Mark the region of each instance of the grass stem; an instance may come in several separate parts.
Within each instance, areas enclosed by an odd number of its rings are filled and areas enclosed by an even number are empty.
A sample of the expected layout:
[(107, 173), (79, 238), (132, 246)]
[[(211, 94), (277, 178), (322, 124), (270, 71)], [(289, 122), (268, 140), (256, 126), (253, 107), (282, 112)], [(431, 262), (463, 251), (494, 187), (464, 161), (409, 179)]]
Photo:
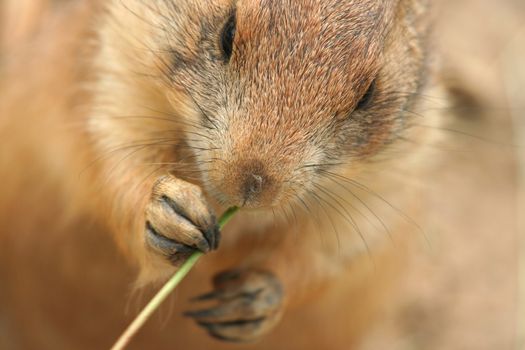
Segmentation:
[[(124, 350), (131, 340), (155, 311), (159, 308), (161, 304), (173, 291), (192, 269), (203, 254), (200, 252), (195, 252), (190, 257), (164, 285), (159, 291), (150, 301), (122, 334), (110, 350)], [(218, 224), (221, 230), (230, 220), (239, 209), (235, 207), (232, 207), (225, 212), (221, 217)]]

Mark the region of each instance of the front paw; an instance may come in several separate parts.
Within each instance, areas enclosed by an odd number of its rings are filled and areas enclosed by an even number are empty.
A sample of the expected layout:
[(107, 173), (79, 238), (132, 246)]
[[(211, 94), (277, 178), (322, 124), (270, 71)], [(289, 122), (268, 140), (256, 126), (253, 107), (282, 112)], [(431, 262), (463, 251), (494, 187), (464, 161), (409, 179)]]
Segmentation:
[(145, 232), (147, 245), (155, 252), (162, 255), (175, 265), (179, 265), (196, 251), (207, 252), (217, 249), (220, 239), (220, 233), (215, 216), (206, 201), (201, 189), (197, 186), (169, 175), (160, 178), (154, 185), (151, 198), (146, 207), (146, 219)]
[(283, 289), (279, 280), (270, 273), (265, 271), (253, 270), (241, 271), (235, 270), (221, 273), (213, 279), (214, 291), (196, 298), (195, 301), (215, 301), (216, 305), (212, 307), (195, 311), (186, 312), (185, 315), (191, 317), (213, 337), (223, 340), (235, 342), (248, 342), (256, 340), (270, 331), (279, 321), (282, 314), (283, 304)]

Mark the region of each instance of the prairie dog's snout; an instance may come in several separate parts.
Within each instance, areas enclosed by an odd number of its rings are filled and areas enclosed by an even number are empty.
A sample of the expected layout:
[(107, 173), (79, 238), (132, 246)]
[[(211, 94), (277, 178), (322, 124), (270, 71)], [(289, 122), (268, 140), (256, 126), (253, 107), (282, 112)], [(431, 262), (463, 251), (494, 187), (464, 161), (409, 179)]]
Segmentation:
[(287, 156), (287, 152), (281, 148), (276, 147), (265, 141), (260, 134), (256, 141), (252, 142), (241, 138), (236, 144), (219, 151), (212, 157), (215, 161), (207, 173), (209, 180), (208, 186), (215, 191), (215, 196), (225, 204), (252, 208), (273, 206), (279, 204), (293, 178), (293, 170), (298, 164), (297, 160)]
[(274, 176), (270, 174), (265, 164), (259, 160), (255, 159), (249, 159), (244, 161), (237, 167), (238, 175), (238, 179), (234, 179), (233, 191), (237, 187), (237, 194), (233, 194), (234, 199), (237, 195), (239, 203), (243, 206), (249, 206), (256, 203), (263, 203), (271, 200), (279, 186), (276, 183)]
[(257, 160), (250, 160), (245, 163), (244, 169), (240, 171), (242, 175), (240, 181), (241, 184), (240, 191), (244, 204), (255, 201), (265, 192), (270, 190), (273, 182), (272, 177), (267, 174), (264, 164)]
[[(316, 131), (318, 127), (311, 125), (311, 132), (305, 132), (306, 126), (294, 123), (293, 116), (294, 112), (287, 114), (277, 112), (259, 116), (232, 118), (228, 120), (230, 126), (221, 131), (222, 135), (221, 141), (212, 152), (201, 154), (202, 158), (209, 157), (209, 165), (205, 172), (207, 189), (221, 202), (225, 205), (252, 208), (271, 207), (278, 206), (292, 200), (294, 196), (300, 195), (311, 176), (307, 164), (314, 164), (321, 161), (322, 150), (316, 146), (318, 136)], [(284, 122), (287, 126), (278, 126)], [(295, 123), (300, 119), (296, 118)]]

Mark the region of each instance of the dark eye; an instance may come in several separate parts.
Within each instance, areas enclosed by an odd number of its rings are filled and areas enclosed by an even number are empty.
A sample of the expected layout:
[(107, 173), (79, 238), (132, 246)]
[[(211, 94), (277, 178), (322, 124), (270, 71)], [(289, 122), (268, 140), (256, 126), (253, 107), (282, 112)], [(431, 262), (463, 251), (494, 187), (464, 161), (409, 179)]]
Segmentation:
[(227, 22), (224, 27), (222, 31), (221, 38), (221, 47), (225, 60), (229, 61), (231, 57), (233, 48), (233, 42), (235, 37), (236, 27), (236, 22), (235, 15), (232, 15)]
[(356, 108), (356, 110), (363, 110), (369, 107), (374, 97), (376, 89), (376, 80), (374, 80), (370, 85), (364, 95), (363, 95)]

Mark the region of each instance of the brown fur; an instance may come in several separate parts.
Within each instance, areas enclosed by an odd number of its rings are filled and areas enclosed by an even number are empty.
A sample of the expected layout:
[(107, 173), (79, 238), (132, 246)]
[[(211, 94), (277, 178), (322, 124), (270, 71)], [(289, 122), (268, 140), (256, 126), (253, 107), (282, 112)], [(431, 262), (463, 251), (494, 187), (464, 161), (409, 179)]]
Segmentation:
[[(0, 110), (0, 136), (6, 146), (0, 150), (0, 174), (4, 183), (0, 200), (0, 234), (6, 243), (1, 248), (4, 300), (11, 300), (8, 326), (12, 327), (13, 347), (44, 346), (54, 349), (107, 346), (126, 322), (122, 312), (132, 274), (114, 255), (104, 233), (111, 232), (124, 255), (140, 269), (139, 284), (162, 281), (177, 268), (144, 246), (145, 211), (155, 181), (168, 173), (202, 186), (217, 213), (234, 204), (246, 207), (226, 229), (220, 251), (205, 258), (180, 291), (182, 298), (200, 292), (211, 273), (237, 266), (265, 268), (277, 275), (285, 290), (283, 323), (259, 344), (260, 348), (305, 349), (306, 345), (288, 334), (312, 334), (307, 345), (316, 348), (329, 341), (334, 349), (345, 349), (357, 342), (382, 299), (382, 283), (393, 277), (401, 247), (394, 251), (385, 248), (386, 234), (377, 218), (359, 214), (364, 202), (378, 201), (367, 188), (397, 198), (403, 210), (410, 211), (412, 196), (393, 187), (378, 171), (397, 167), (411, 176), (421, 171), (416, 161), (433, 135), (410, 128), (412, 112), (424, 108), (418, 94), (428, 80), (425, 5), (417, 0), (381, 1), (236, 1), (237, 33), (232, 60), (225, 65), (217, 45), (220, 31), (234, 8), (230, 1), (114, 1), (102, 9), (87, 3), (74, 4), (52, 15), (29, 46), (13, 47), (2, 66)], [(156, 349), (178, 341), (185, 348), (225, 347), (202, 336), (189, 321), (178, 319), (181, 297), (168, 331), (149, 328), (137, 342)], [(396, 239), (402, 242), (405, 230), (415, 230), (393, 209), (383, 217)], [(242, 189), (247, 176), (258, 173), (263, 177), (264, 188), (259, 196), (246, 199)], [(367, 88), (377, 76), (377, 91), (370, 109), (352, 112)], [(354, 196), (342, 192), (347, 185), (341, 177), (360, 180), (364, 185), (353, 185)], [(381, 269), (374, 275), (365, 253), (367, 249)], [(390, 156), (393, 150), (408, 155), (402, 159)], [(7, 266), (19, 266), (17, 275), (12, 274)]]

